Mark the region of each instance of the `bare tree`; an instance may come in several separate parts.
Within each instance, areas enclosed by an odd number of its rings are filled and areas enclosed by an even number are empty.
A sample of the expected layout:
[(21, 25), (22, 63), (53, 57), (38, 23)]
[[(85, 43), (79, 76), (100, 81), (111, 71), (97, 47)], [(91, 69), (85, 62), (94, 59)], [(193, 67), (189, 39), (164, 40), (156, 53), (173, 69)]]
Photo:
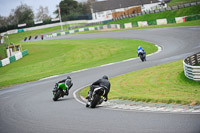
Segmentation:
[(34, 15), (33, 11), (30, 6), (29, 6), (25, 4), (21, 3), (21, 5), (17, 6), (16, 9), (12, 9), (11, 12), (8, 17), (4, 17), (0, 16), (0, 27), (4, 26), (13, 25), (25, 23), (32, 21), (33, 21), (34, 17)]
[(40, 6), (37, 13), (36, 18), (37, 21), (39, 21), (51, 18), (48, 14), (49, 14), (49, 12), (48, 7), (46, 7)]
[(21, 3), (21, 4), (19, 7), (18, 5), (14, 12), (14, 16), (16, 17), (17, 23), (21, 24), (19, 23), (25, 23), (31, 21), (33, 21), (34, 17), (34, 15), (33, 11), (30, 6), (29, 6), (26, 4)]
[(91, 3), (96, 2), (96, 0), (88, 0), (87, 2)]
[(8, 17), (6, 17), (0, 16), (0, 27), (4, 26), (17, 24), (17, 22), (15, 21), (17, 21), (15, 16), (14, 13), (15, 10), (13, 9), (12, 8), (11, 12)]
[(7, 25), (10, 25), (17, 24), (17, 19), (15, 15), (15, 9), (12, 9), (11, 12), (7, 18)]
[(0, 27), (8, 25), (7, 24), (7, 18), (6, 17), (0, 16)]

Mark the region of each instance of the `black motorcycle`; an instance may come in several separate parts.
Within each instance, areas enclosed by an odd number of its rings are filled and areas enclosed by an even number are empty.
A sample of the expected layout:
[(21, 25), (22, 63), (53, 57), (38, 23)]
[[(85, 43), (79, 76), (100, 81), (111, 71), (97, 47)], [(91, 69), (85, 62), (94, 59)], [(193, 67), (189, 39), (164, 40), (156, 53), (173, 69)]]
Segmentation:
[(56, 84), (54, 89), (53, 90), (53, 101), (57, 101), (60, 97), (64, 97), (65, 93), (63, 92), (66, 91), (68, 89), (67, 85), (64, 83), (58, 83), (60, 84)]
[(139, 56), (142, 62), (146, 61), (146, 54), (141, 52), (140, 51)]
[(92, 97), (89, 99), (88, 100), (86, 104), (86, 108), (87, 107), (95, 108), (97, 104), (98, 105), (101, 104), (104, 100), (103, 94), (104, 96), (105, 92), (105, 88), (103, 87), (97, 87), (99, 88), (95, 88), (93, 92)]

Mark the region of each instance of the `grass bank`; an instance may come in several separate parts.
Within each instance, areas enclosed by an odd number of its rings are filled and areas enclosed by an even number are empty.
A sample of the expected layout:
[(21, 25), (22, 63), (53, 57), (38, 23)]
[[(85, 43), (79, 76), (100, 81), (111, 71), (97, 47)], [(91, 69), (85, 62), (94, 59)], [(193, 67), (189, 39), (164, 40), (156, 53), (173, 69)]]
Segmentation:
[(28, 49), (29, 55), (24, 57), (24, 58), (19, 60), (4, 67), (0, 67), (0, 88), (6, 87), (10, 85), (17, 84), (40, 79), (46, 77), (50, 76), (69, 72), (83, 69), (98, 66), (100, 65), (123, 60), (135, 57), (137, 57), (137, 53), (136, 51), (138, 46), (140, 45), (147, 50), (147, 54), (157, 51), (157, 47), (152, 44), (147, 42), (129, 39), (84, 39), (80, 40), (53, 40), (47, 41), (27, 42), (22, 44), (23, 49)]
[(170, 3), (166, 4), (169, 6), (173, 6), (182, 4), (187, 3), (193, 2), (200, 1), (200, 0), (171, 0)]
[[(111, 83), (111, 90), (109, 94), (109, 99), (120, 99), (138, 101), (150, 102), (159, 103), (165, 103), (188, 104), (200, 104), (200, 82), (196, 82), (188, 79), (185, 77), (183, 69), (182, 60), (178, 61), (162, 65), (149, 68), (126, 74), (110, 79)], [(81, 95), (86, 96), (89, 88), (86, 88), (80, 92)]]
[(0, 44), (0, 60), (4, 59), (5, 57), (6, 59), (6, 44)]
[(146, 14), (144, 15), (131, 18), (128, 18), (116, 21), (112, 21), (107, 24), (122, 24), (131, 22), (144, 21), (149, 21), (158, 19), (167, 18), (172, 18), (176, 17), (187, 16), (191, 15), (200, 14), (200, 5), (196, 5), (196, 6), (189, 7), (177, 10), (167, 11), (162, 12), (158, 13), (150, 14)]

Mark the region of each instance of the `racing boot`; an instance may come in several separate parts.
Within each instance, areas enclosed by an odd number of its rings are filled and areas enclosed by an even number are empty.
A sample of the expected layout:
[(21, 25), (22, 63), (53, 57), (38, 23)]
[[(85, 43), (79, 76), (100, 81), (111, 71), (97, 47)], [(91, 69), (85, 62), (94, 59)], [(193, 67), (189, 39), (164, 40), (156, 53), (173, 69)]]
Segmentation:
[(69, 95), (69, 91), (70, 90), (66, 89), (65, 94), (66, 95), (68, 96)]
[(92, 98), (92, 92), (90, 90), (88, 93), (88, 96), (85, 98), (88, 99), (88, 100)]

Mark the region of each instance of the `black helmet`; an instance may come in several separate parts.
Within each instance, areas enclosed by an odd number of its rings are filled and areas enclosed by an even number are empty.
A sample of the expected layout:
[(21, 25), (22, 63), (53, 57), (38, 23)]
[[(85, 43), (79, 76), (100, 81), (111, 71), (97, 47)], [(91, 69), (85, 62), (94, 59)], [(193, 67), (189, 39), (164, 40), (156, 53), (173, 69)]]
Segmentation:
[(108, 80), (108, 76), (105, 75), (101, 78), (106, 79)]
[(67, 76), (67, 79), (71, 79), (71, 77), (69, 76)]

